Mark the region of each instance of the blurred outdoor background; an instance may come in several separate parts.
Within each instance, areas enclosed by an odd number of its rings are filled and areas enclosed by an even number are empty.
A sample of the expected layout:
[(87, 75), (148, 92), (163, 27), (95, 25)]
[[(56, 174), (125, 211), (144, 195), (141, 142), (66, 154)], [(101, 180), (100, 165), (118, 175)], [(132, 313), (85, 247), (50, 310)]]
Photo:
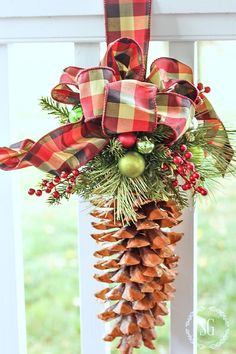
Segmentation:
[[(46, 205), (44, 197), (37, 199), (28, 197), (27, 189), (36, 185), (42, 174), (34, 169), (29, 169), (14, 173), (20, 182), (20, 203), (19, 207), (24, 254), (25, 285), (28, 349), (28, 354), (80, 354), (79, 292), (78, 269), (77, 200), (74, 196), (69, 203), (65, 202), (59, 207)], [(230, 322), (229, 338), (223, 346), (217, 350), (199, 349), (199, 353), (204, 354), (218, 353), (225, 354), (232, 354), (236, 352), (235, 340), (236, 336), (236, 247), (235, 232), (236, 194), (235, 181), (230, 177), (219, 185), (214, 197), (206, 198), (198, 202), (198, 306), (213, 306), (225, 312)], [(37, 139), (50, 130), (58, 126), (58, 121), (40, 110), (38, 103), (40, 96), (49, 96), (51, 88), (58, 82), (59, 76), (63, 68), (74, 64), (74, 51), (73, 44), (67, 43), (36, 44), (12, 45), (10, 49), (10, 57), (12, 137), (10, 141), (18, 141), (26, 137)], [(199, 69), (199, 81), (212, 88), (209, 97), (226, 126), (236, 128), (235, 91), (235, 78), (236, 42), (202, 42), (198, 43)], [(157, 354), (168, 354), (168, 325), (160, 330)], [(151, 50), (153, 58), (164, 55), (167, 43), (159, 43)], [(144, 349), (139, 354), (147, 354), (152, 352)], [(81, 233), (79, 242), (83, 242), (83, 233)]]

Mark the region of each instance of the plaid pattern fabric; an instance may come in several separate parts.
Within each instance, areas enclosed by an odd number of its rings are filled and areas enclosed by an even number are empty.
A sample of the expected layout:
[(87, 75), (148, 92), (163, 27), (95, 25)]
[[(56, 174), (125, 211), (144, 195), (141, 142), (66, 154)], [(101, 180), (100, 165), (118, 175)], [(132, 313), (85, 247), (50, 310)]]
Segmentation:
[[(225, 150), (223, 151), (227, 151), (225, 156), (224, 154), (224, 159), (229, 162), (231, 161), (234, 154), (234, 151), (231, 146), (224, 126), (222, 122), (219, 118), (217, 114), (209, 101), (205, 96), (200, 105), (199, 103), (196, 107), (196, 118), (203, 121), (205, 125), (210, 125), (211, 127), (211, 134), (209, 137), (210, 141), (208, 142), (221, 148)], [(225, 165), (225, 170), (227, 169), (227, 165)], [(219, 152), (220, 154), (220, 149)], [(222, 162), (223, 164), (223, 159)]]
[(104, 103), (105, 89), (106, 84), (115, 80), (114, 73), (113, 69), (105, 67), (94, 68), (88, 69), (81, 71), (78, 77), (78, 86), (80, 93), (80, 98), (81, 104), (83, 108), (83, 112), (86, 119), (87, 120), (91, 119), (95, 117), (99, 117), (102, 116)]
[(158, 120), (158, 124), (163, 124), (171, 128), (173, 132), (173, 136), (171, 138), (172, 142), (177, 140), (185, 133), (191, 122), (195, 114), (195, 109), (192, 101), (187, 97), (174, 93), (158, 93), (156, 99), (157, 110)]
[(193, 74), (191, 68), (185, 64), (175, 59), (163, 57), (164, 58), (159, 58), (154, 61), (151, 65), (150, 76), (149, 74), (148, 81), (156, 84), (159, 88), (160, 91), (167, 89), (176, 82), (181, 81), (186, 81), (193, 84)]
[(137, 42), (132, 39), (128, 38), (121, 38), (110, 44), (109, 43), (107, 51), (102, 61), (101, 60), (101, 65), (106, 66), (113, 68), (115, 72), (115, 76), (116, 80), (133, 79), (143, 81), (145, 77), (145, 67), (143, 59), (142, 51), (140, 47)]
[[(52, 91), (52, 97), (59, 102), (76, 105), (81, 102), (84, 114), (83, 120), (79, 123), (67, 124), (47, 134), (36, 143), (28, 139), (9, 148), (0, 148), (0, 168), (6, 170), (18, 169), (32, 165), (47, 172), (55, 174), (83, 166), (96, 155), (100, 153), (109, 141), (109, 137), (123, 132), (153, 132), (158, 124), (164, 124), (170, 127), (173, 132), (172, 142), (177, 140), (188, 128), (191, 121), (195, 114), (195, 102), (199, 91), (192, 85), (193, 77), (191, 68), (175, 59), (163, 58), (157, 59), (152, 63), (150, 76), (145, 80), (145, 68), (142, 50), (147, 54), (149, 30), (150, 0), (110, 0), (105, 3), (107, 22), (108, 49), (100, 67), (87, 69), (69, 67), (65, 69), (60, 79), (60, 83)], [(212, 125), (212, 132), (211, 143), (227, 148), (227, 160), (231, 160), (233, 152), (223, 125), (206, 97), (201, 105), (196, 105), (196, 118)], [(121, 38), (112, 43), (111, 41), (122, 35), (128, 35), (133, 38)]]
[(32, 165), (46, 172), (54, 174), (58, 174), (63, 171), (72, 171), (70, 170), (84, 165), (101, 151), (108, 142), (108, 140), (104, 138), (93, 137), (89, 138), (84, 136), (86, 129), (90, 130), (91, 128), (80, 122), (79, 123), (69, 124), (63, 126), (47, 134), (35, 143), (32, 141), (27, 140), (14, 146), (18, 150), (13, 150), (9, 148), (4, 148), (0, 149), (0, 168), (4, 170), (20, 169)]
[(144, 131), (150, 132), (155, 130), (157, 125), (156, 118), (156, 99), (157, 87), (154, 85), (149, 83), (132, 80), (124, 80), (122, 81), (118, 81), (107, 85), (106, 90), (106, 96), (104, 113), (102, 125), (103, 124), (104, 133), (113, 134), (135, 131), (133, 132)]
[[(83, 70), (82, 68), (74, 67), (69, 67), (64, 69), (63, 74), (61, 75), (59, 84), (52, 89), (51, 94), (52, 98), (57, 101), (65, 104), (69, 104), (76, 105), (80, 103), (80, 95), (78, 91), (77, 81), (76, 79), (79, 73)], [(72, 89), (73, 86), (75, 90)]]
[(128, 37), (133, 39), (138, 42), (142, 50), (144, 57), (145, 65), (147, 59), (148, 49), (150, 37), (150, 24), (151, 4), (151, 0), (104, 0), (105, 9), (106, 29), (107, 44), (108, 44), (122, 37)]

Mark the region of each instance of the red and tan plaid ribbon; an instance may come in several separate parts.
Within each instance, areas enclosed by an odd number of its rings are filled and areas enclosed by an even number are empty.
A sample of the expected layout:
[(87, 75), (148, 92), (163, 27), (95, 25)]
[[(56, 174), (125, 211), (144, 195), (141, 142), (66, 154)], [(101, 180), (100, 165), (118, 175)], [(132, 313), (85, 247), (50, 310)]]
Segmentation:
[(150, 38), (150, 28), (151, 6), (152, 0), (104, 0), (105, 15), (106, 27), (106, 33), (107, 45), (115, 41), (119, 38), (126, 37), (133, 39), (138, 43), (140, 47), (144, 57), (145, 67), (146, 65), (147, 57)]
[[(86, 69), (71, 67), (65, 69), (60, 79), (60, 83), (52, 91), (52, 97), (61, 103), (76, 105), (81, 102), (84, 115), (81, 122), (67, 124), (47, 134), (35, 143), (28, 139), (9, 148), (0, 148), (0, 169), (9, 170), (22, 168), (32, 165), (44, 171), (55, 174), (83, 166), (95, 156), (100, 153), (114, 135), (126, 132), (154, 132), (158, 124), (165, 124), (173, 131), (172, 142), (180, 138), (187, 130), (196, 112), (196, 118), (212, 125), (212, 143), (220, 144), (216, 137), (221, 132), (221, 147), (228, 146), (227, 158), (229, 162), (233, 154), (223, 125), (206, 97), (201, 105), (194, 105), (199, 93), (193, 84), (193, 77), (191, 68), (175, 59), (163, 58), (155, 60), (151, 66), (151, 71), (149, 77), (145, 79), (145, 72), (144, 59), (141, 47), (134, 39), (124, 37), (109, 44), (106, 54), (99, 67)], [(119, 0), (121, 4), (127, 2)]]

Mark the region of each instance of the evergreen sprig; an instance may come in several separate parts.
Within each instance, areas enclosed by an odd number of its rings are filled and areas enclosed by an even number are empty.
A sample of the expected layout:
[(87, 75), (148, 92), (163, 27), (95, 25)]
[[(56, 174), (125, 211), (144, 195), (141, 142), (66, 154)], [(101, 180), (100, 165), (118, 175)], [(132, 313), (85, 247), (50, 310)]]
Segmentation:
[[(188, 193), (180, 188), (182, 187), (175, 188), (172, 183), (176, 178), (176, 171), (177, 167), (173, 162), (173, 154), (179, 154), (181, 144), (185, 144), (190, 148), (197, 148), (203, 151), (205, 156), (195, 163), (197, 170), (201, 175), (199, 182), (199, 186), (204, 186), (216, 185), (218, 177), (222, 177), (227, 165), (227, 173), (235, 173), (235, 163), (234, 158), (230, 164), (227, 160), (227, 153), (231, 154), (232, 151), (228, 144), (224, 145), (226, 131), (220, 132), (214, 137), (215, 143), (212, 145), (212, 130), (210, 126), (205, 125), (201, 125), (195, 130), (189, 130), (175, 143), (171, 145), (166, 142), (170, 136), (171, 131), (163, 126), (159, 126), (153, 134), (149, 134), (139, 133), (137, 137), (142, 139), (145, 135), (154, 142), (155, 147), (152, 153), (143, 155), (145, 161), (146, 167), (142, 175), (136, 178), (129, 178), (121, 174), (118, 165), (119, 159), (127, 153), (127, 152), (116, 138), (112, 138), (102, 152), (80, 169), (80, 173), (76, 180), (76, 184), (73, 188), (73, 192), (90, 201), (95, 199), (97, 205), (102, 204), (106, 201), (112, 200), (115, 204), (115, 219), (125, 221), (135, 221), (137, 216), (136, 213), (137, 208), (147, 199), (166, 200), (174, 200), (181, 209), (188, 205)], [(58, 204), (64, 198), (69, 199), (71, 194), (66, 193), (67, 183), (62, 183), (57, 189), (60, 194), (60, 198), (53, 198), (52, 194), (47, 201), (51, 204)], [(227, 134), (235, 139), (235, 131), (227, 131)], [(169, 165), (168, 169), (163, 168), (164, 164)], [(136, 150), (137, 146), (131, 149)]]
[(61, 124), (65, 124), (68, 122), (69, 112), (69, 111), (66, 105), (64, 105), (60, 104), (51, 98), (49, 97), (42, 97), (40, 100), (40, 104), (41, 108), (45, 111), (48, 111), (48, 114), (52, 115), (59, 119), (59, 121)]

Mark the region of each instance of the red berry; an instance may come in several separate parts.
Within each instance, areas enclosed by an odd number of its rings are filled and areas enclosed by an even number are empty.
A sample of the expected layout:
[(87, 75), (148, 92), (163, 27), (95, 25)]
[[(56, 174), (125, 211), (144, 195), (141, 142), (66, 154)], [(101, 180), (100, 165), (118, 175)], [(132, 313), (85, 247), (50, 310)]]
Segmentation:
[(66, 191), (67, 193), (71, 193), (73, 188), (70, 184), (68, 187), (67, 185)]
[(62, 179), (58, 176), (57, 175), (54, 179), (54, 183), (59, 183), (61, 180)]
[(49, 194), (50, 192), (51, 194), (51, 189), (49, 188), (48, 188), (44, 191)]
[(172, 185), (175, 189), (178, 185), (178, 180), (174, 180), (173, 182), (172, 180)]
[(181, 152), (185, 152), (187, 150), (187, 146), (185, 144), (181, 144), (183, 145), (180, 145), (180, 150)]
[(203, 88), (204, 87), (202, 83), (199, 82), (197, 85), (198, 90), (201, 91)]
[(45, 186), (47, 185), (48, 181), (49, 180), (43, 180), (42, 182), (42, 186), (46, 187)]
[(47, 188), (53, 189), (55, 187), (54, 183), (50, 182), (47, 184)]
[(192, 175), (194, 178), (195, 179), (199, 179), (200, 177), (200, 172), (199, 174), (196, 170)]
[(201, 99), (204, 99), (205, 97), (203, 93), (200, 93), (199, 95)]
[(66, 178), (68, 177), (68, 173), (64, 171), (63, 170), (60, 176), (60, 177), (65, 179)]
[(73, 175), (73, 176), (77, 177), (79, 175), (79, 171), (76, 169), (75, 169), (72, 171)]
[(70, 180), (73, 184), (76, 180), (76, 179), (73, 175), (71, 178), (70, 176)]
[(30, 195), (34, 195), (35, 193), (35, 189), (31, 188), (28, 190), (28, 194)]
[(185, 156), (186, 159), (191, 159), (193, 155), (190, 151), (187, 151), (184, 156)]
[(173, 159), (173, 163), (177, 165), (179, 165), (183, 164), (183, 162), (182, 158), (178, 156), (174, 156)]
[(191, 171), (194, 171), (195, 167), (195, 164), (191, 162), (189, 162), (186, 164), (186, 168)]
[(169, 170), (169, 166), (165, 163), (163, 163), (162, 168), (164, 171), (165, 171)]
[(208, 86), (206, 86), (204, 90), (206, 92), (204, 93), (209, 93), (211, 90), (212, 89)]
[(133, 133), (123, 133), (119, 135), (117, 139), (120, 142), (123, 147), (127, 149), (133, 147), (135, 144), (137, 140), (137, 138), (135, 134)]
[(208, 193), (208, 192), (205, 188), (201, 188), (201, 191), (200, 192), (202, 196), (206, 196)]
[(42, 190), (37, 190), (35, 194), (37, 194), (35, 195), (40, 197), (42, 194)]
[(190, 181), (193, 182), (197, 181), (196, 180), (194, 176), (192, 174), (190, 177)]
[(183, 166), (178, 166), (177, 170), (179, 174), (183, 175), (184, 173), (185, 175), (185, 170)]
[(189, 188), (190, 190), (192, 186), (191, 185), (189, 182), (186, 182), (183, 186), (182, 184), (182, 189), (185, 191), (189, 190)]
[(56, 199), (57, 199), (61, 196), (60, 195), (58, 191), (54, 191), (53, 193), (53, 197)]

